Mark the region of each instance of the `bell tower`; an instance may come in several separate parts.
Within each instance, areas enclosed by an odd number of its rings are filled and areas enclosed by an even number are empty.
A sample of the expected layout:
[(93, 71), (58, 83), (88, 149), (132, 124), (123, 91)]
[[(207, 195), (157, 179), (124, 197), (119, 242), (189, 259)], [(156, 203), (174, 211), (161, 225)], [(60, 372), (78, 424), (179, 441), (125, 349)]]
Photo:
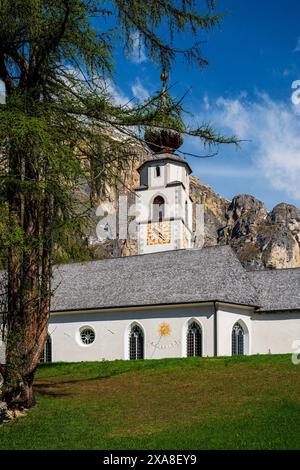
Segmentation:
[(155, 156), (156, 158), (144, 162), (138, 169), (140, 176), (140, 187), (135, 190), (136, 196), (138, 248), (139, 254), (156, 252), (179, 249), (192, 248), (192, 203), (189, 194), (189, 176), (191, 173), (191, 169), (187, 162), (175, 155), (168, 153), (160, 153)]
[(138, 169), (140, 176), (140, 187), (135, 190), (136, 196), (138, 248), (139, 254), (187, 248), (192, 248), (192, 202), (189, 195), (189, 176), (192, 171), (188, 163), (174, 153), (183, 143), (183, 134), (173, 129), (180, 129), (184, 127), (179, 113), (172, 114), (172, 101), (166, 91), (166, 75), (163, 70), (161, 75), (162, 89), (158, 102), (157, 111), (157, 118), (160, 127), (149, 127), (145, 132), (144, 139), (153, 154), (153, 158), (143, 163)]

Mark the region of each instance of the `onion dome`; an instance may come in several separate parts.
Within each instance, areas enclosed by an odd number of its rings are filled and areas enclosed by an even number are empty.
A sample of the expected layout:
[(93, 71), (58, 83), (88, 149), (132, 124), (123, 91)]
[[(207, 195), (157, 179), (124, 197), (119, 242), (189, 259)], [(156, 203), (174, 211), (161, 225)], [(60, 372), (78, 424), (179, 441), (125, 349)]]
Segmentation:
[(170, 109), (171, 100), (166, 93), (166, 85), (167, 77), (164, 71), (161, 75), (162, 85), (162, 89), (160, 102), (158, 112), (156, 119), (162, 127), (149, 127), (145, 130), (144, 139), (149, 148), (155, 153), (174, 153), (183, 143), (183, 134), (174, 129), (183, 128), (183, 123), (180, 116)]

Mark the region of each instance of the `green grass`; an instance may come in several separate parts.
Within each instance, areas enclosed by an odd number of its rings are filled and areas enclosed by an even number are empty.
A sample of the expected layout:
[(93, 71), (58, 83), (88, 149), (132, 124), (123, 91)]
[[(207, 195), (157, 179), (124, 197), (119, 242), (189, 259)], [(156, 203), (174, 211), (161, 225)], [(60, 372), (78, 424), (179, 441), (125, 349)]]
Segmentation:
[(0, 449), (300, 449), (300, 366), (292, 365), (290, 356), (269, 356), (229, 358), (199, 358), (128, 362), (120, 361), (95, 363), (59, 364), (41, 365), (37, 373), (36, 390), (38, 404), (26, 416), (0, 427)]

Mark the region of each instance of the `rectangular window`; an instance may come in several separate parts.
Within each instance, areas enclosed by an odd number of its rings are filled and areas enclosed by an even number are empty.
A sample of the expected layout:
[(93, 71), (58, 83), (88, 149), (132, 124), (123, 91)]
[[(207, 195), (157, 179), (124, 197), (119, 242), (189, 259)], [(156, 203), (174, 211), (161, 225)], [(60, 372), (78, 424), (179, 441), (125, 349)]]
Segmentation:
[(156, 177), (160, 177), (160, 168), (158, 165), (156, 168)]

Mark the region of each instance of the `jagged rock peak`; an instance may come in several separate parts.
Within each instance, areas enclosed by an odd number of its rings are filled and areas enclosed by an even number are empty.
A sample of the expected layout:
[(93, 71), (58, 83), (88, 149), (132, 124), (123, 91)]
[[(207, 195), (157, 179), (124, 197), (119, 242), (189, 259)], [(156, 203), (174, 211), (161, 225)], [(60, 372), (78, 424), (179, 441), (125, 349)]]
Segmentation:
[(262, 212), (267, 213), (267, 209), (263, 203), (252, 195), (245, 194), (241, 194), (234, 197), (228, 209), (228, 213), (232, 212), (236, 217), (241, 217), (244, 213), (249, 211), (253, 211), (257, 213), (261, 213)]
[(218, 241), (220, 244), (232, 242), (234, 240), (243, 237), (247, 237), (252, 242), (256, 236), (257, 228), (266, 218), (268, 214), (266, 207), (261, 201), (250, 195), (244, 194), (234, 197), (225, 212), (226, 224), (218, 233)]
[(253, 196), (243, 195), (234, 197), (226, 212), (226, 224), (218, 233), (218, 244), (229, 244), (233, 247), (244, 266), (249, 269), (268, 269), (300, 267), (300, 211), (293, 205), (281, 203), (274, 207), (274, 208), (269, 214), (264, 204)]
[(300, 221), (300, 211), (296, 206), (289, 204), (285, 203), (281, 203), (276, 205), (270, 213), (270, 217), (273, 222), (283, 224), (290, 224), (290, 223), (294, 224), (299, 225)]

